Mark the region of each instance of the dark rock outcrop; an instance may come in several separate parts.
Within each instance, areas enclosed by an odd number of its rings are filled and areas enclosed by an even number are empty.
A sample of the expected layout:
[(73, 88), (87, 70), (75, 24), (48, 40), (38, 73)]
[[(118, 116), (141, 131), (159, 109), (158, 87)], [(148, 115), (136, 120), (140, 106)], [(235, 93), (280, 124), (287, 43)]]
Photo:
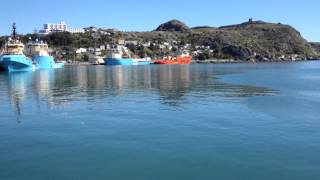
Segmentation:
[(241, 59), (245, 57), (251, 57), (252, 55), (252, 53), (250, 49), (244, 47), (232, 45), (227, 45), (229, 46), (226, 46), (221, 49), (222, 53), (223, 53), (237, 59)]
[(160, 25), (155, 31), (162, 31), (177, 32), (184, 33), (191, 32), (190, 28), (185, 24), (180, 21), (176, 20), (172, 20), (170, 21)]

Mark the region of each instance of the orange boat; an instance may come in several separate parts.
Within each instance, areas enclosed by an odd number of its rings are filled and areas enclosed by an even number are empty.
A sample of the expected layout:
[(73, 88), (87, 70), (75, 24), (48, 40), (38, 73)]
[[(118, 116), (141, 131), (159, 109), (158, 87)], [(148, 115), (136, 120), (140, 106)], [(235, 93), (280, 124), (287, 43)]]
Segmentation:
[(162, 59), (154, 60), (154, 64), (190, 64), (192, 57), (189, 55), (182, 55), (178, 56), (174, 56), (176, 57), (169, 56)]

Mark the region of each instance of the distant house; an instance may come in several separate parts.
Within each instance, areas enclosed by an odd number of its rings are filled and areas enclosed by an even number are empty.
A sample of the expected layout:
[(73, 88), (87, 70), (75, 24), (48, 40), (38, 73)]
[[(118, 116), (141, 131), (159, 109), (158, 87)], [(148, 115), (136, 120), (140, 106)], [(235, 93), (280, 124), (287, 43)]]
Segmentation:
[(111, 45), (110, 44), (106, 44), (105, 49), (108, 50), (106, 49), (111, 49)]
[(109, 32), (104, 30), (100, 30), (99, 32), (100, 34), (110, 36), (112, 34)]
[(72, 33), (84, 33), (85, 32), (84, 29), (80, 28), (70, 28), (66, 31)]
[(145, 47), (150, 47), (151, 43), (150, 41), (146, 42), (141, 45)]
[(88, 52), (87, 51), (87, 49), (85, 48), (80, 48), (76, 50), (76, 54), (80, 54)]
[(166, 47), (167, 46), (160, 44), (162, 45), (159, 45), (160, 50), (161, 49), (165, 49)]
[(172, 44), (177, 45), (179, 43), (176, 41), (172, 41)]
[(99, 29), (93, 26), (88, 27), (84, 28), (84, 31), (87, 32), (97, 32), (98, 30)]
[(164, 42), (163, 45), (168, 46), (171, 44), (167, 42)]
[(191, 48), (191, 44), (185, 44), (184, 48)]
[(97, 51), (93, 53), (97, 56), (100, 56), (102, 54), (101, 51)]
[(88, 51), (92, 53), (95, 52), (95, 48), (91, 47), (90, 48), (89, 46)]
[(118, 42), (119, 45), (125, 45), (125, 40), (121, 39), (119, 39)]
[(125, 41), (125, 44), (128, 45), (136, 45), (134, 46), (138, 45), (138, 41)]
[(106, 46), (104, 45), (100, 45), (100, 49), (101, 51), (106, 50)]

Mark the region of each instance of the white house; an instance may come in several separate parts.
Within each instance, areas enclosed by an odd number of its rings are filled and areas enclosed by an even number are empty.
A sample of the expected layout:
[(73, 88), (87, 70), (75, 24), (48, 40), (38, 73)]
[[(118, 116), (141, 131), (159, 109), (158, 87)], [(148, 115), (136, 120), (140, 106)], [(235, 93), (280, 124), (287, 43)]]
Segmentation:
[(119, 39), (118, 42), (119, 45), (125, 45), (125, 40), (121, 39)]
[(131, 44), (132, 45), (136, 45), (134, 46), (138, 45), (138, 41), (125, 41), (126, 46), (127, 45)]
[(76, 50), (76, 54), (86, 53), (87, 51), (87, 49), (85, 48), (80, 48)]
[(84, 29), (80, 28), (69, 28), (68, 27), (67, 32), (74, 33), (83, 33), (86, 31)]

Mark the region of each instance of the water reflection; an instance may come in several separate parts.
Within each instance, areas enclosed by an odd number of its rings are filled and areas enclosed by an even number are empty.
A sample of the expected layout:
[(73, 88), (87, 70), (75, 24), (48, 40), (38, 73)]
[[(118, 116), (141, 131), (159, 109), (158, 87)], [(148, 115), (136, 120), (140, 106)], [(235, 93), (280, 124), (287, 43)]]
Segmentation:
[(32, 77), (33, 74), (30, 72), (16, 72), (18, 73), (10, 74), (8, 77), (8, 83), (9, 81), (8, 89), (8, 93), (10, 101), (13, 105), (18, 118), (17, 119), (18, 123), (20, 122), (19, 118), (21, 114), (21, 104), (27, 94), (28, 87), (31, 83)]
[(150, 95), (157, 97), (160, 103), (170, 106), (178, 106), (185, 103), (191, 103), (197, 100), (201, 100), (205, 101), (218, 99), (231, 100), (244, 97), (270, 95), (275, 94), (274, 90), (266, 88), (225, 83), (218, 79), (219, 75), (232, 73), (225, 69), (216, 69), (211, 66), (146, 66), (122, 67), (88, 66), (82, 66), (66, 67), (65, 69), (53, 70), (45, 70), (33, 72), (17, 73), (7, 74), (9, 75), (0, 74), (2, 80), (4, 76), (7, 76), (7, 81), (0, 84), (2, 89), (8, 89), (7, 93), (14, 105), (18, 115), (21, 115), (21, 103), (27, 99), (33, 101), (45, 102), (49, 107), (56, 106), (66, 106), (73, 101), (88, 101), (105, 100), (108, 98), (113, 98), (119, 96), (133, 96), (138, 95), (142, 97)]

